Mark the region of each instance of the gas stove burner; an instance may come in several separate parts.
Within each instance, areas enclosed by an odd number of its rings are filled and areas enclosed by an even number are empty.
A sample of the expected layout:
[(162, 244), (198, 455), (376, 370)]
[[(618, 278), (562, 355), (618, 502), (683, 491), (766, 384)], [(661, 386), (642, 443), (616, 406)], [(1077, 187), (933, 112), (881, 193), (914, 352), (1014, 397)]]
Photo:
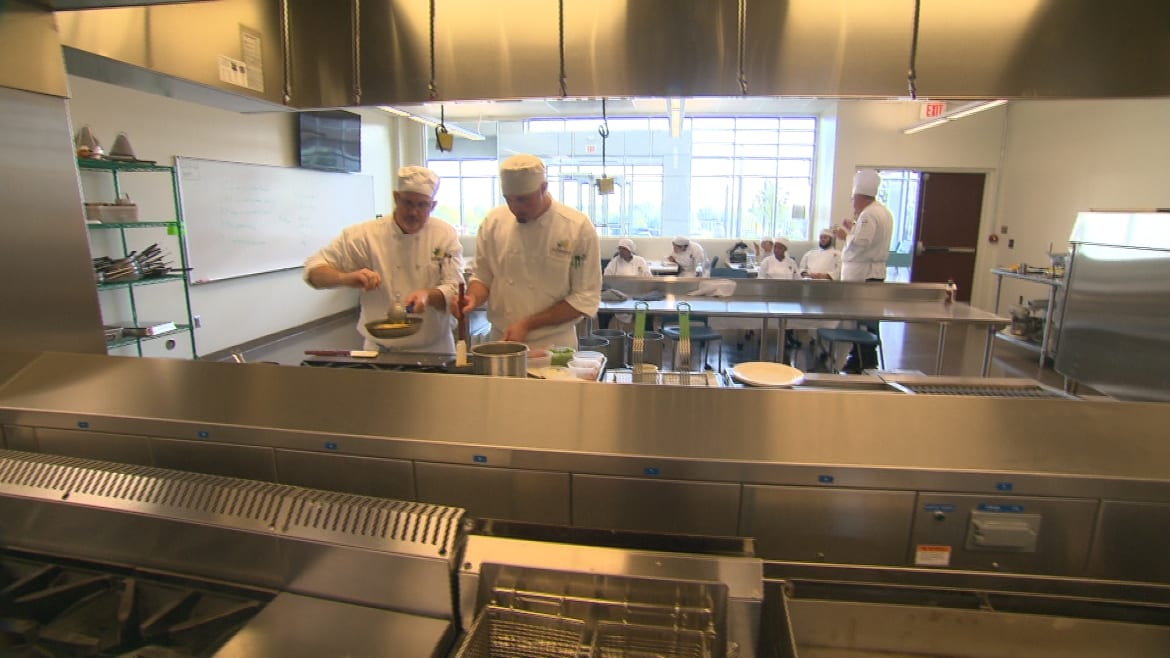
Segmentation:
[(40, 561), (0, 554), (0, 635), (0, 646), (5, 648), (4, 656), (79, 657), (188, 658), (210, 656), (266, 604), (271, 597), (267, 592), (225, 590), (212, 584), (124, 573), (100, 566)]

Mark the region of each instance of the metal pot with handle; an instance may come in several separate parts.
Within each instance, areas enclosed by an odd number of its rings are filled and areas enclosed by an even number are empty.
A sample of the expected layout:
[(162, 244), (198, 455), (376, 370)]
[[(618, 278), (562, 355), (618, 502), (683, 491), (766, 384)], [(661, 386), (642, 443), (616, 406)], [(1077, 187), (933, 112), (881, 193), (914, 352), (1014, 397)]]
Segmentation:
[(474, 373), (497, 376), (516, 377), (527, 377), (527, 362), (528, 346), (524, 343), (509, 341), (484, 342), (471, 348), (471, 360)]

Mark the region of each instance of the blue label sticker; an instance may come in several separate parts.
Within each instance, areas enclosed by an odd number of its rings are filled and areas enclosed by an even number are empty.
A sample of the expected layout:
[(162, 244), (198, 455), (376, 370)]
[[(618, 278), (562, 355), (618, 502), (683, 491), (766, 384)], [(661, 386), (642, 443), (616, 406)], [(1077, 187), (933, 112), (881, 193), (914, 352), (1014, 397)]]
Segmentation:
[(488, 463), (488, 458), (484, 455), (473, 455), (473, 463)]
[(954, 505), (950, 504), (924, 504), (924, 510), (930, 512), (944, 512), (949, 513), (954, 511)]
[(1022, 513), (1024, 509), (1023, 505), (1009, 504), (992, 504), (982, 503), (977, 506), (978, 511), (987, 512), (1018, 513)]
[(647, 476), (658, 476), (660, 473), (660, 469), (656, 467), (645, 467), (643, 470), (643, 474)]
[(207, 431), (198, 431), (197, 434), (198, 438), (208, 438), (211, 434)]
[(998, 482), (995, 486), (996, 489), (1000, 491), (1012, 491), (1013, 487), (1012, 483), (1008, 482)]
[(82, 421), (78, 422), (78, 427), (82, 429), (86, 429), (89, 427), (89, 423), (86, 421)]
[(338, 448), (338, 444), (335, 442), (326, 442), (324, 445), (325, 449), (332, 451), (336, 451)]
[(834, 482), (834, 476), (830, 475), (818, 475), (818, 482), (821, 483), (828, 484)]

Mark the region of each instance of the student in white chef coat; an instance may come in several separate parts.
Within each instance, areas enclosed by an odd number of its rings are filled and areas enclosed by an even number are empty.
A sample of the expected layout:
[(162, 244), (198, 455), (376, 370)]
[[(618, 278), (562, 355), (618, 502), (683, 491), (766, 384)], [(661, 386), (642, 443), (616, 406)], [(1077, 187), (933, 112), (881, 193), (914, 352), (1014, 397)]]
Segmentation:
[(698, 243), (691, 240), (685, 236), (677, 236), (672, 239), (672, 252), (665, 258), (663, 262), (673, 262), (679, 266), (678, 276), (697, 276), (702, 274), (701, 269), (705, 262), (705, 253), (703, 247)]
[(760, 263), (758, 277), (765, 279), (799, 279), (799, 267), (795, 260), (786, 254), (790, 244), (787, 239), (782, 237), (778, 237), (773, 240), (773, 252)]
[[(462, 250), (456, 231), (448, 224), (429, 215), (435, 206), (434, 194), (438, 191), (439, 178), (432, 170), (416, 166), (399, 168), (394, 194), (395, 209), (391, 218), (379, 218), (348, 227), (327, 246), (306, 260), (303, 278), (314, 288), (354, 287), (360, 290), (361, 311), (357, 329), (365, 338), (365, 349), (395, 351), (454, 353), (453, 322), (448, 310), (449, 303), (457, 297), (458, 286), (462, 281)], [(364, 324), (384, 318), (395, 303), (423, 315), (422, 327), (414, 335), (397, 339), (376, 339), (366, 332)]]
[[(893, 225), (892, 213), (876, 198), (881, 182), (879, 173), (872, 169), (861, 169), (855, 175), (853, 184), (852, 207), (856, 219), (846, 219), (843, 223), (844, 228), (838, 229), (837, 237), (845, 239), (845, 245), (842, 251), (842, 281), (855, 281), (878, 282), (884, 281)], [(863, 346), (859, 356), (855, 347), (844, 367), (846, 371), (860, 373), (864, 368), (877, 368), (877, 353), (875, 345)], [(877, 321), (857, 323), (872, 332), (878, 332)]]
[(515, 155), (504, 160), (500, 167), (501, 188), (506, 204), (490, 211), (478, 229), (474, 273), (468, 285), (464, 307), (453, 309), (458, 318), (486, 302), (488, 318), (492, 326), (491, 339), (524, 342), (535, 348), (556, 345), (576, 347), (576, 324), (584, 317), (591, 317), (598, 311), (602, 283), (599, 241), (595, 227), (587, 216), (552, 199), (549, 193), (544, 163), (533, 155)]
[(811, 249), (803, 255), (799, 267), (801, 278), (841, 281), (842, 261), (841, 252), (834, 247), (834, 233), (828, 229), (823, 229), (819, 235), (817, 248)]
[(618, 253), (607, 265), (604, 271), (605, 276), (651, 276), (647, 261), (642, 257), (637, 255), (634, 241), (628, 238), (624, 238), (618, 241)]

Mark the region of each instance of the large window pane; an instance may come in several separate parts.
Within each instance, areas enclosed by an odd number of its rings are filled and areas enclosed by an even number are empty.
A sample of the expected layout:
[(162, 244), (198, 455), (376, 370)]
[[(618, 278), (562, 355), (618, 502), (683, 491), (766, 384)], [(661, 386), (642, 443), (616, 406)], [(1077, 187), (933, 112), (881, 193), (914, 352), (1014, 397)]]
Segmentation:
[(691, 164), (691, 173), (693, 177), (712, 176), (724, 176), (731, 175), (734, 171), (734, 161), (730, 159), (719, 159), (695, 158)]
[(733, 199), (733, 177), (691, 178), (691, 218), (689, 232), (698, 236), (715, 237), (723, 237), (727, 231), (727, 219), (731, 214)]
[(463, 176), (475, 177), (479, 176), (486, 177), (493, 177), (497, 176), (499, 166), (497, 160), (463, 160), (461, 174)]
[(474, 233), (486, 215), (497, 203), (495, 179), (474, 178), (462, 179), (462, 215), (465, 233)]
[(728, 143), (694, 143), (692, 146), (692, 156), (699, 157), (733, 157), (735, 154), (735, 145)]

